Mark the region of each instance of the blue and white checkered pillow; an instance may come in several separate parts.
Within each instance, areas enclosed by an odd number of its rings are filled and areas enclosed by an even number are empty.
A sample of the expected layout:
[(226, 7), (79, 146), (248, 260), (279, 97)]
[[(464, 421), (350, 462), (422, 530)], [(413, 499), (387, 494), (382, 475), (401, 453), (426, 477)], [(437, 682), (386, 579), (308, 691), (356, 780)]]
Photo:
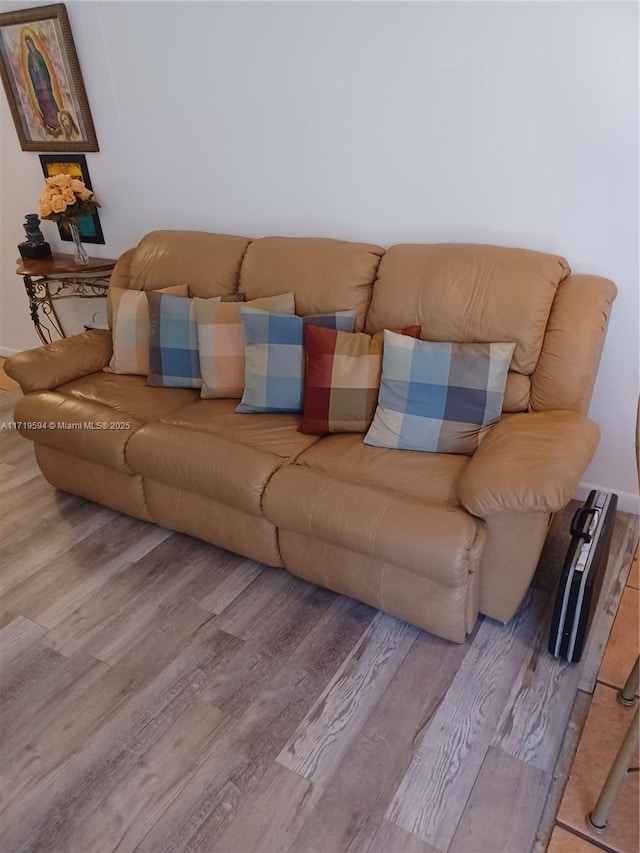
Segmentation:
[(149, 372), (147, 384), (155, 386), (200, 388), (202, 384), (199, 359), (197, 326), (193, 299), (152, 292), (148, 292), (150, 327)]
[(364, 444), (401, 449), (463, 454), (473, 453), (477, 449), (480, 433), (500, 419), (507, 374), (516, 343), (438, 343), (419, 340), (385, 330), (382, 375), (377, 407), (374, 419), (364, 439)]
[(304, 346), (304, 324), (317, 325), (352, 333), (355, 324), (356, 312), (352, 310), (304, 317), (272, 313), (242, 305), (241, 310), (245, 344), (245, 387), (242, 399), (235, 411), (243, 413), (281, 412), (298, 412), (302, 410), (304, 401), (305, 351)]

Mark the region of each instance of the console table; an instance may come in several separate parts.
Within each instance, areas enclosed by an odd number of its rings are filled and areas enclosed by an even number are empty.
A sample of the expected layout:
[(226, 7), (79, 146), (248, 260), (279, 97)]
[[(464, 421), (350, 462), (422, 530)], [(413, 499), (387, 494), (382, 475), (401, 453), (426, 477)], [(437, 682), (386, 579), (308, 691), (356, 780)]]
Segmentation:
[(72, 254), (53, 253), (51, 258), (43, 260), (33, 260), (22, 258), (18, 259), (16, 273), (22, 276), (29, 301), (30, 314), (38, 335), (43, 344), (52, 343), (54, 331), (61, 339), (67, 336), (56, 311), (55, 304), (57, 300), (72, 298), (106, 298), (111, 273), (116, 263), (114, 259), (90, 258), (87, 264), (79, 265), (74, 262)]

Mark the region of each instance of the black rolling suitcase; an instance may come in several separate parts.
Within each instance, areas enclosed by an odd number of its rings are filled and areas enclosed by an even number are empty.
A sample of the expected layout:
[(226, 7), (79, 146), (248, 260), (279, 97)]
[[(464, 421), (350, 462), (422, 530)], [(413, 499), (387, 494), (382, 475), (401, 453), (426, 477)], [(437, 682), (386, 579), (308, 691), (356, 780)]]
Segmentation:
[(556, 598), (549, 641), (549, 650), (551, 654), (571, 662), (579, 662), (600, 594), (607, 565), (617, 505), (617, 495), (609, 492), (592, 490), (584, 505), (576, 511), (570, 526), (572, 538), (563, 567)]

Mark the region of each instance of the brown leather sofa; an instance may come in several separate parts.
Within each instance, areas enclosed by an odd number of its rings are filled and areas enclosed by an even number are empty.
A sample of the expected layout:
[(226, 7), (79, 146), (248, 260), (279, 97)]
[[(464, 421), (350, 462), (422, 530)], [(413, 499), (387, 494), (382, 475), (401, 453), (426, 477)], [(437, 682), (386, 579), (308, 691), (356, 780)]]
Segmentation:
[(324, 239), (265, 238), (257, 239), (193, 232), (152, 232), (118, 261), (110, 286), (148, 291), (187, 281), (192, 296), (214, 296), (242, 291), (248, 299), (294, 291), (299, 315), (356, 308), (358, 329), (371, 332), (421, 323), (423, 339), (441, 341), (516, 341), (500, 422), (492, 428), (473, 457), (366, 447), (359, 434), (316, 436), (300, 434), (297, 414), (235, 414), (236, 401), (200, 399), (198, 390), (148, 387), (144, 378), (103, 372), (113, 353), (109, 331), (92, 331), (14, 356), (6, 364), (6, 372), (20, 383), (25, 396), (19, 401), (14, 418), (21, 422), (130, 423), (126, 429), (22, 429), (23, 436), (33, 441), (41, 472), (53, 486), (150, 522), (192, 535), (368, 603), (443, 637), (461, 643), (481, 613), (507, 622), (520, 604), (536, 567), (551, 517), (571, 499), (598, 442), (599, 430), (586, 416), (616, 286), (600, 276), (572, 275), (563, 258), (525, 250), (478, 245), (397, 245), (389, 248)]

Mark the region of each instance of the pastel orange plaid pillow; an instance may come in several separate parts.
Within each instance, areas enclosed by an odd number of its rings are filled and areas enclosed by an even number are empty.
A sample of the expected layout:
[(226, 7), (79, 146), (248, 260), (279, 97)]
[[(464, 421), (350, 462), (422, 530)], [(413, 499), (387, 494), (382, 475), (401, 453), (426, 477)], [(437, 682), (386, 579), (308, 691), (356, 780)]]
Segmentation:
[[(305, 397), (303, 416), (300, 431), (304, 433), (317, 434), (348, 432), (366, 432), (372, 422), (376, 408), (382, 368), (383, 332), (373, 336), (363, 333), (350, 333), (308, 324), (305, 328), (306, 362)], [(401, 333), (416, 338), (420, 337), (420, 325), (404, 328)]]
[[(240, 303), (216, 302), (210, 299), (194, 298), (195, 312), (198, 329), (198, 339), (200, 370), (202, 381), (201, 398), (242, 398), (245, 385), (245, 348)], [(270, 297), (262, 297), (243, 304), (271, 312), (294, 315), (295, 310), (294, 292)]]
[[(106, 371), (118, 374), (149, 375), (150, 322), (147, 295), (145, 291), (131, 290), (124, 288), (110, 288), (109, 296), (112, 320), (113, 355)], [(157, 292), (188, 298), (188, 284), (182, 284), (161, 289)]]

